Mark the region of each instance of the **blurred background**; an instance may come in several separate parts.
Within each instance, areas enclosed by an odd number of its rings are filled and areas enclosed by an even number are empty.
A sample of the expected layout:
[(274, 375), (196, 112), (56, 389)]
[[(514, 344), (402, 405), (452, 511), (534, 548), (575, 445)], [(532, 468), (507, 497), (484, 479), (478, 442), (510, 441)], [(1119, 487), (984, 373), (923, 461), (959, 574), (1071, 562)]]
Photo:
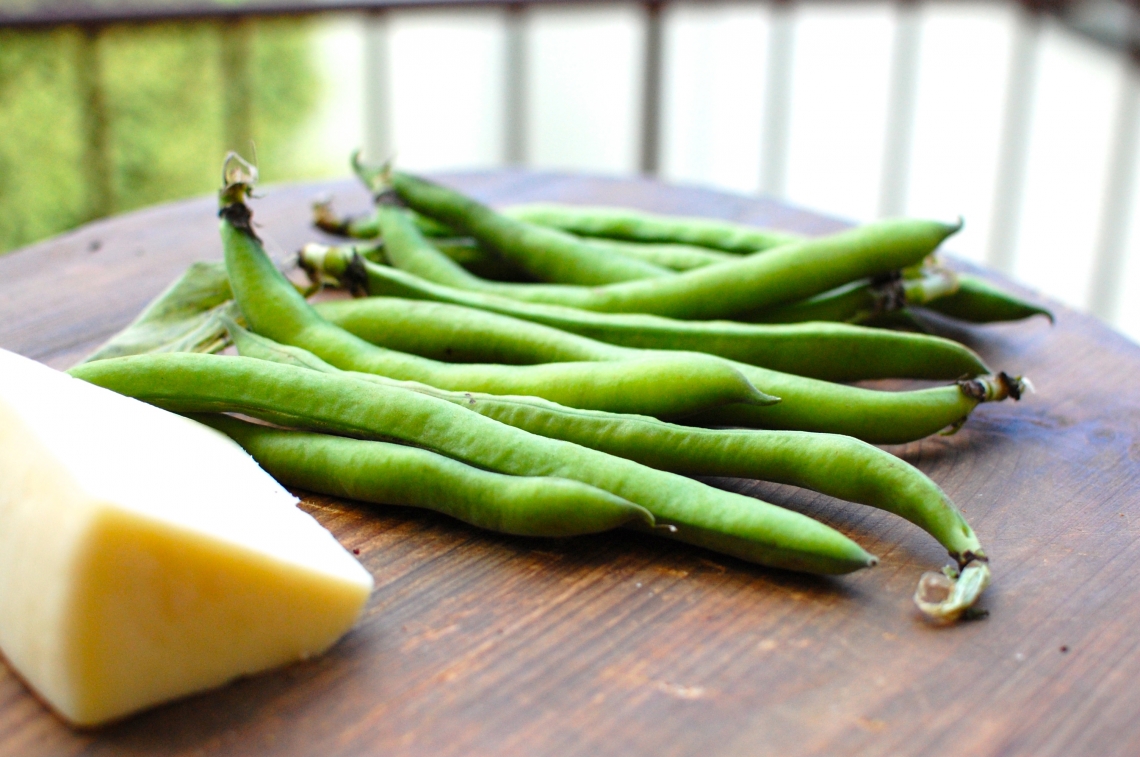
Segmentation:
[(288, 0), (0, 0), (0, 253), (100, 217), (216, 189), (222, 152), (254, 145), (265, 182), (349, 175), (348, 154), (359, 146), (373, 159), (393, 155), (408, 170), (483, 169), (506, 165), (618, 175), (641, 174), (744, 193), (763, 193), (856, 222), (899, 213), (967, 221), (949, 249), (1098, 316), (1140, 341), (1140, 198), (1134, 190), (1140, 115), (1139, 13), (1120, 0), (1081, 0), (1040, 3), (954, 1), (579, 2), (473, 3)]

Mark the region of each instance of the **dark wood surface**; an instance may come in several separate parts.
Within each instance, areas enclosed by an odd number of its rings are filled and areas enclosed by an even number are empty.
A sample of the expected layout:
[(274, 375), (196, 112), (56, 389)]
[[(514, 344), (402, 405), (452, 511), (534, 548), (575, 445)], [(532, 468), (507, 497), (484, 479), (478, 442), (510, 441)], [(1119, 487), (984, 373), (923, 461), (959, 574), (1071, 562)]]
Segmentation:
[[(953, 331), (995, 366), (1032, 376), (1039, 392), (1024, 401), (981, 407), (959, 433), (892, 449), (938, 481), (963, 508), (993, 558), (995, 582), (983, 599), (989, 618), (946, 628), (931, 627), (918, 618), (909, 599), (920, 573), (944, 563), (943, 550), (924, 533), (892, 516), (790, 488), (740, 480), (715, 482), (810, 513), (851, 535), (883, 559), (879, 567), (843, 578), (823, 579), (764, 569), (687, 546), (627, 533), (552, 542), (489, 535), (432, 514), (307, 497), (304, 506), (360, 556), (378, 585), (359, 626), (326, 656), (148, 712), (104, 730), (77, 733), (60, 724), (0, 665), (0, 754), (5, 755), (551, 755), (1140, 755), (1140, 390), (1140, 349), (1090, 318), (1059, 307), (1056, 327), (1037, 321)], [(66, 368), (120, 327), (192, 260), (220, 258), (213, 199), (203, 198), (114, 218), (0, 258), (0, 346)], [(836, 229), (839, 222), (762, 200), (638, 181), (502, 172), (453, 176), (449, 180), (491, 202), (543, 199), (617, 204), (766, 223), (811, 233)], [(307, 228), (307, 201), (331, 190), (344, 210), (364, 209), (365, 194), (346, 183), (268, 188), (254, 210), (264, 236), (281, 256), (318, 235)]]

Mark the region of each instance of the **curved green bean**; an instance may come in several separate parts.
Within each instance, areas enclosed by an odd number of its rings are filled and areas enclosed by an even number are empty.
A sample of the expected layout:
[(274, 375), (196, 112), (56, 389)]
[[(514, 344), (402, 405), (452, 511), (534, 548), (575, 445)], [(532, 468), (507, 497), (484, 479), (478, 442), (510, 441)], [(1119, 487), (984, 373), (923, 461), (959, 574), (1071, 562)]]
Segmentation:
[[(479, 316), (473, 309), (537, 323), (600, 341), (635, 348), (700, 351), (769, 369), (832, 381), (852, 381), (881, 378), (950, 379), (992, 372), (974, 352), (952, 340), (920, 334), (911, 334), (832, 323), (813, 323), (790, 325), (759, 325), (720, 321), (686, 321), (634, 314), (602, 314), (562, 307), (533, 304), (432, 284), (404, 272), (355, 258), (351, 249), (309, 245), (302, 253), (302, 262), (314, 277), (333, 277), (357, 292), (376, 296), (352, 301), (323, 303), (317, 306), (321, 314), (363, 335), (365, 329), (383, 329), (391, 322), (391, 339), (416, 339), (409, 326), (419, 318), (440, 328), (452, 321), (457, 335), (443, 346), (444, 354), (424, 347), (428, 334), (412, 352), (447, 360), (475, 360), (459, 336), (465, 318), (487, 341), (496, 330), (518, 322)], [(522, 351), (519, 357), (510, 357), (509, 338), (495, 357), (496, 362), (533, 362), (533, 353)], [(390, 302), (389, 297), (439, 302), (446, 306), (415, 305)]]
[(638, 353), (627, 348), (600, 342), (539, 324), (472, 308), (435, 302), (384, 297), (370, 297), (356, 300), (334, 300), (315, 303), (313, 308), (331, 323), (373, 344), (450, 363), (494, 363), (516, 365), (563, 362), (625, 360)]
[[(601, 312), (636, 312), (694, 320), (723, 318), (798, 301), (861, 278), (877, 276), (918, 264), (959, 227), (931, 221), (895, 219), (870, 224), (830, 236), (788, 244), (733, 261), (706, 266), (673, 275), (576, 288), (541, 286), (495, 291), (523, 301), (562, 305)], [(554, 278), (514, 260), (488, 230), (497, 231), (497, 215), (455, 192), (394, 171), (390, 177), (394, 190), (414, 209), (432, 215), (502, 252), (506, 258), (520, 264), (541, 280), (577, 283), (567, 278)], [(465, 286), (463, 282), (452, 277), (442, 283)], [(418, 233), (409, 221), (407, 235)]]
[(377, 347), (333, 325), (320, 317), (267, 257), (250, 224), (251, 214), (243, 199), (250, 188), (248, 182), (234, 180), (222, 193), (221, 229), (226, 265), (234, 297), (251, 328), (277, 341), (304, 347), (340, 368), (381, 374), (394, 378), (421, 381), (441, 388), (539, 396), (573, 406), (670, 417), (679, 417), (730, 402), (777, 402), (777, 398), (760, 392), (724, 360), (703, 354), (649, 355), (645, 360), (607, 363), (582, 362), (523, 366), (448, 364)]
[[(914, 391), (886, 392), (844, 385), (732, 362), (733, 366), (757, 386), (781, 398), (780, 403), (757, 409), (730, 403), (685, 419), (686, 423), (798, 430), (845, 434), (873, 443), (902, 443), (922, 438), (948, 427), (960, 425), (981, 400), (1004, 400), (1006, 393), (964, 391), (962, 383)], [(506, 362), (577, 360), (617, 361), (642, 358), (648, 351), (606, 344), (536, 324), (436, 306), (419, 306), (382, 297), (346, 302), (331, 302), (317, 307), (330, 319), (366, 340), (420, 354), (437, 355), (453, 360), (500, 360)]]
[[(439, 245), (439, 240), (430, 240), (422, 235), (403, 210), (389, 206), (377, 206), (374, 216), (384, 239), (385, 258), (390, 265), (431, 281), (459, 288), (530, 300), (541, 291), (554, 300), (576, 296), (581, 288), (576, 285), (505, 282), (489, 280), (464, 266)], [(631, 254), (644, 259), (669, 257), (661, 263), (687, 264), (686, 271), (721, 261), (707, 256), (718, 254), (710, 251), (705, 255), (683, 249), (663, 250), (659, 246), (633, 250), (643, 246), (627, 243), (616, 243), (608, 246), (619, 247), (618, 254)], [(501, 260), (500, 256), (487, 252), (486, 257)]]
[(676, 528), (668, 536), (773, 567), (820, 573), (843, 573), (872, 565), (877, 561), (844, 535), (809, 518), (748, 497), (721, 491), (684, 477), (657, 470), (567, 442), (544, 438), (475, 414), (443, 400), (403, 389), (375, 384), (363, 392), (360, 380), (250, 358), (182, 353), (171, 353), (108, 359), (80, 365), (69, 372), (76, 377), (176, 412), (234, 412), (284, 425), (360, 438), (404, 442), (492, 471), (517, 475), (555, 476), (580, 481), (612, 493), (649, 510), (660, 524)]
[(249, 423), (223, 415), (191, 415), (196, 420), (225, 433), (243, 447), (268, 473), (285, 485), (366, 502), (431, 509), (487, 530), (522, 536), (563, 537), (602, 532), (635, 521), (652, 528), (656, 523), (646, 509), (588, 484), (564, 478), (508, 475), (479, 469), (428, 450), (386, 442), (358, 440), (324, 434), (280, 429)]
[[(915, 602), (922, 612), (934, 620), (952, 621), (972, 606), (990, 582), (989, 564), (973, 531), (943, 492), (921, 472), (878, 449), (846, 437), (820, 434), (724, 431), (696, 431), (647, 418), (577, 410), (535, 398), (449, 392), (408, 382), (399, 382), (369, 374), (347, 374), (364, 381), (402, 386), (444, 399), (469, 410), (544, 436), (570, 441), (659, 468), (696, 475), (750, 476), (801, 486), (893, 512), (920, 526), (945, 546), (962, 570), (962, 575), (925, 573), (915, 593)], [(230, 324), (235, 344), (243, 354), (326, 372), (339, 371), (303, 349), (280, 345)]]
[(390, 265), (426, 279), (454, 287), (506, 296), (530, 296), (539, 290), (548, 291), (552, 297), (559, 297), (561, 293), (572, 295), (579, 288), (575, 285), (522, 283), (509, 283), (487, 280), (471, 273), (437, 248), (423, 236), (403, 209), (393, 206), (377, 205), (373, 216), (384, 240), (384, 257)]
[[(533, 280), (492, 250), (487, 249), (471, 239), (460, 237), (450, 227), (407, 209), (412, 221), (423, 236), (430, 238), (433, 245), (469, 271), (485, 278), (508, 281)], [(608, 239), (585, 239), (581, 241), (609, 254), (616, 253), (675, 271), (682, 271), (732, 259), (733, 254), (694, 245), (667, 243), (647, 243)], [(335, 215), (328, 200), (313, 203), (313, 222), (316, 227), (331, 234), (365, 240), (374, 240), (382, 235), (377, 211), (363, 217), (343, 218)]]
[(577, 206), (552, 203), (533, 203), (505, 208), (501, 212), (509, 217), (589, 237), (599, 237), (642, 242), (659, 242), (688, 244), (736, 253), (751, 253), (802, 239), (800, 235), (784, 231), (756, 227), (705, 218), (667, 216), (624, 208)]
[[(567, 408), (538, 398), (501, 396), (466, 392), (449, 392), (409, 382), (398, 382), (368, 374), (345, 374), (361, 380), (401, 386), (444, 399), (472, 411), (541, 436), (572, 442), (659, 469), (687, 475), (753, 478), (798, 486), (895, 513), (921, 527), (943, 545), (960, 566), (985, 556), (979, 540), (956, 507), (934, 482), (911, 465), (873, 446), (846, 436), (789, 431), (725, 430), (698, 429), (666, 423), (652, 418)], [(278, 344), (231, 324), (234, 344), (242, 355), (329, 373), (340, 371), (305, 350)]]
[(946, 429), (958, 429), (978, 404), (1020, 398), (1028, 386), (1024, 379), (1003, 373), (961, 381), (952, 385), (909, 391), (879, 391), (803, 378), (749, 366), (744, 374), (781, 398), (782, 402), (756, 413), (748, 406), (737, 404), (716, 408), (684, 418), (684, 422), (698, 425), (777, 429), (789, 429), (849, 435), (873, 444), (899, 444), (917, 440)]
[(381, 205), (389, 195), (387, 191), (394, 188), (401, 200), (414, 210), (453, 229), (460, 235), (471, 236), (498, 253), (505, 259), (541, 281), (588, 286), (666, 276), (671, 273), (668, 269), (623, 255), (616, 255), (567, 233), (510, 219), (459, 193), (441, 186), (382, 168), (378, 170), (361, 166), (353, 156), (358, 174), (372, 190)]

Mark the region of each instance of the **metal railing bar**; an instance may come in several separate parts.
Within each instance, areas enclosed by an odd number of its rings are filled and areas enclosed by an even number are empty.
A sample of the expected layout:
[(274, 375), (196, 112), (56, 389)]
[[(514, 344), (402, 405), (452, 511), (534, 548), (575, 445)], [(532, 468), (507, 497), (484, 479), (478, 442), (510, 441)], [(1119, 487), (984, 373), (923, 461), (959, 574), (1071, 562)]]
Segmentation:
[(223, 116), (223, 130), (226, 149), (235, 151), (249, 158), (253, 159), (253, 146), (252, 103), (254, 90), (252, 64), (253, 29), (251, 20), (244, 18), (230, 18), (219, 22), (219, 59), (222, 82)]
[(641, 119), (641, 138), (639, 167), (642, 174), (649, 176), (658, 174), (661, 136), (663, 32), (662, 2), (646, 2), (645, 7), (645, 29)]
[(391, 63), (389, 45), (389, 12), (383, 9), (375, 9), (363, 15), (363, 119), (364, 155), (369, 161), (384, 161), (392, 157), (391, 85), (390, 76)]
[(1108, 155), (1108, 171), (1104, 199), (1104, 208), (1099, 229), (1088, 302), (1089, 311), (1107, 321), (1112, 321), (1117, 315), (1123, 287), (1123, 276), (1132, 205), (1135, 196), (1138, 149), (1137, 131), (1140, 127), (1140, 50), (1133, 50), (1123, 73), (1111, 146)]
[(608, 0), (252, 0), (240, 3), (222, 2), (218, 0), (185, 0), (161, 3), (145, 2), (112, 4), (90, 1), (61, 4), (32, 5), (31, 9), (0, 6), (0, 27), (46, 27), (77, 24), (142, 23), (176, 20), (215, 19), (231, 17), (268, 17), (316, 14), (334, 12), (367, 12), (380, 9), (410, 9), (440, 7), (480, 7), (526, 5), (603, 4)]
[(902, 216), (906, 211), (912, 147), (917, 105), (919, 77), (919, 61), (921, 42), (921, 14), (916, 0), (899, 0), (896, 4), (896, 19), (891, 64), (887, 118), (884, 140), (883, 166), (880, 188), (879, 216)]
[(527, 152), (526, 134), (527, 122), (527, 76), (528, 70), (525, 8), (521, 5), (511, 5), (506, 8), (505, 26), (504, 73), (504, 143), (503, 147), (504, 161), (507, 165), (525, 165)]
[(1135, 0), (1080, 0), (1059, 2), (1054, 10), (1059, 19), (1075, 32), (1105, 48), (1112, 49), (1128, 54), (1140, 45), (1140, 11)]
[(791, 0), (772, 0), (770, 7), (768, 45), (766, 67), (762, 137), (760, 191), (775, 196), (783, 196), (786, 190), (787, 154), (790, 141), (790, 131), (793, 64), (795, 33), (795, 21)]
[(1031, 6), (1019, 14), (1012, 43), (1010, 67), (1007, 82), (1006, 103), (999, 146), (998, 165), (986, 262), (1002, 272), (1011, 272), (1015, 262), (1017, 237), (1024, 196), (1032, 112), (1034, 105), (1043, 12)]
[(89, 220), (104, 217), (113, 213), (116, 205), (112, 177), (112, 163), (109, 121), (104, 87), (100, 43), (102, 26), (85, 26), (79, 30), (75, 59), (78, 96), (82, 104), (83, 154), (82, 160), (86, 197), (85, 217)]

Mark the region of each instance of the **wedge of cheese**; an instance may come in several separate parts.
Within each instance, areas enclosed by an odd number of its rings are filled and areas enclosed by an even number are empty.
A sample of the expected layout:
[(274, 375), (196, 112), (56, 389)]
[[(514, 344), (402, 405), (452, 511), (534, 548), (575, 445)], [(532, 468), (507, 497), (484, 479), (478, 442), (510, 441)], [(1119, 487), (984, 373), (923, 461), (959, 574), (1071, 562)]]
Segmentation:
[(192, 421), (73, 378), (28, 359), (0, 350), (0, 651), (28, 685), (68, 722), (87, 726), (117, 719), (140, 709), (323, 652), (354, 624), (372, 589), (372, 577), (323, 527), (296, 507), (296, 500), (227, 437)]

